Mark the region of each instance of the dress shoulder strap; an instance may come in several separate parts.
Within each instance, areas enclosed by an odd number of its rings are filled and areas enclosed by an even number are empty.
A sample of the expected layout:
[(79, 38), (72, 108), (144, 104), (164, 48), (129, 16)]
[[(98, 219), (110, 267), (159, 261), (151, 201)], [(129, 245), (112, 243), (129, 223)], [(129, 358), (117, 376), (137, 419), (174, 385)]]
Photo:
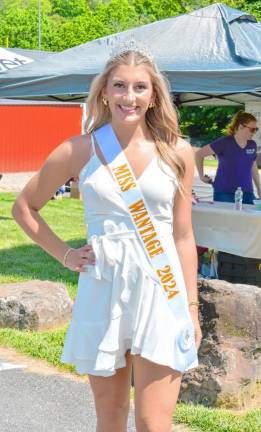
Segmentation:
[(91, 142), (92, 150), (92, 154), (96, 154), (95, 145), (94, 136), (91, 132), (90, 138), (91, 136)]

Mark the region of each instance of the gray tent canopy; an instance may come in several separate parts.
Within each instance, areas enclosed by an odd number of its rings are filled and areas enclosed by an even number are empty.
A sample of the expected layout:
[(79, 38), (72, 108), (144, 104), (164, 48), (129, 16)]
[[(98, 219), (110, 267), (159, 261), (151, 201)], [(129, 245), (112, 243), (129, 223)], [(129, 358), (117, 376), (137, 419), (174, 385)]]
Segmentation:
[(254, 16), (221, 4), (215, 4), (189, 13), (159, 21), (95, 40), (66, 50), (33, 63), (29, 63), (16, 69), (0, 73), (0, 97), (19, 98), (69, 100), (80, 100), (88, 94), (92, 78), (101, 71), (110, 54), (110, 47), (114, 44), (134, 38), (148, 46), (158, 65), (159, 69), (167, 75), (171, 90), (180, 103), (201, 105), (206, 104), (235, 105), (249, 101), (261, 100), (261, 25)]
[[(15, 48), (0, 48), (0, 73), (7, 72), (12, 69), (23, 66), (23, 65), (34, 62), (36, 60), (43, 59), (50, 55), (55, 55), (55, 53), (51, 52), (36, 50), (25, 49)], [(0, 76), (0, 83), (1, 81), (1, 75)]]

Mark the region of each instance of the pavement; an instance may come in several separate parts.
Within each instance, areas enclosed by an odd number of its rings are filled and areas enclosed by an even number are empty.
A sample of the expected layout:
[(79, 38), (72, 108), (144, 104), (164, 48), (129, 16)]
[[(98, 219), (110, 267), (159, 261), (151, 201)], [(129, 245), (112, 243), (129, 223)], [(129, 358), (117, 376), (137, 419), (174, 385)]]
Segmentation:
[[(15, 351), (0, 347), (0, 384), (1, 392), (0, 415), (0, 432), (94, 432), (96, 427), (96, 420), (94, 402), (90, 386), (86, 377), (82, 378), (69, 373), (62, 373), (57, 369), (44, 362), (20, 355), (16, 356)], [(134, 411), (131, 407), (129, 419), (128, 432), (135, 432)]]
[[(25, 356), (17, 353), (12, 349), (0, 347), (0, 386), (1, 392), (0, 415), (0, 432), (96, 432), (96, 420), (94, 402), (90, 386), (87, 377), (78, 376), (68, 372), (63, 372), (44, 361)], [(128, 432), (136, 432), (135, 426), (133, 400), (131, 402), (128, 423)], [(191, 432), (185, 425), (174, 425), (173, 432)]]

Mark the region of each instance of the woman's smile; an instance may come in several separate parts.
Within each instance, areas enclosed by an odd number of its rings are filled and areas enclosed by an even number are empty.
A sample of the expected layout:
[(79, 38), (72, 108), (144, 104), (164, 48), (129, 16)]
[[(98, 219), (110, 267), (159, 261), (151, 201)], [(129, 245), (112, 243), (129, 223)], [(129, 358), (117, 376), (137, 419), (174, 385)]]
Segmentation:
[(137, 106), (130, 106), (122, 105), (118, 105), (118, 106), (123, 113), (128, 115), (135, 114), (138, 108)]

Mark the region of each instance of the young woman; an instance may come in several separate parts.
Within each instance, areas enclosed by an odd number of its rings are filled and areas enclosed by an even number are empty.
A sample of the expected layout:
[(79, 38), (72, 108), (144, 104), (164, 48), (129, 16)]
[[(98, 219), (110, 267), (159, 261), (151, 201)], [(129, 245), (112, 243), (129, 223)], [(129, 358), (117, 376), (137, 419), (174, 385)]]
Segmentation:
[[(68, 268), (80, 273), (78, 290), (69, 330), (66, 337), (62, 361), (75, 364), (78, 373), (87, 374), (94, 394), (97, 417), (97, 432), (123, 432), (127, 430), (131, 373), (133, 366), (135, 387), (135, 414), (137, 431), (170, 432), (173, 412), (178, 396), (183, 372), (197, 366), (197, 350), (200, 344), (201, 334), (198, 317), (197, 276), (197, 257), (191, 222), (191, 194), (194, 168), (192, 148), (180, 137), (176, 113), (173, 107), (166, 82), (151, 59), (139, 49), (125, 49), (109, 59), (103, 72), (94, 79), (87, 102), (87, 134), (66, 140), (53, 151), (38, 174), (30, 181), (17, 199), (13, 209), (14, 217), (28, 235), (50, 254)], [(152, 257), (147, 255), (127, 206), (123, 199), (123, 185), (119, 188), (101, 149), (97, 131), (105, 131), (107, 127), (120, 144), (120, 155), (125, 157), (140, 188), (147, 206), (147, 211), (138, 209), (134, 219), (145, 224), (143, 239), (151, 252), (156, 233), (162, 247), (155, 250), (167, 259), (174, 271), (155, 281)], [(70, 248), (62, 239), (58, 238), (41, 217), (38, 212), (68, 178), (78, 176), (83, 196), (86, 222), (88, 226), (88, 244), (78, 249)], [(113, 152), (113, 139), (105, 133), (105, 146)], [(161, 282), (176, 277), (171, 286)], [(144, 223), (154, 216), (155, 224)], [(122, 173), (118, 178), (120, 184), (124, 185)], [(150, 234), (152, 228), (158, 232)]]
[[(254, 134), (258, 131), (256, 118), (252, 114), (242, 111), (238, 111), (227, 128), (228, 135), (218, 139), (198, 150), (195, 155), (198, 172), (201, 180), (206, 183), (213, 183), (214, 193), (214, 201), (234, 202), (234, 194), (238, 186), (242, 187), (243, 195), (243, 203), (252, 205), (255, 198), (252, 180), (254, 181), (257, 191), (258, 197), (261, 198), (261, 189), (258, 169), (256, 161), (257, 155), (257, 147), (256, 142), (252, 139)], [(203, 166), (204, 158), (214, 154), (218, 156), (218, 167), (214, 182), (210, 177), (204, 174)]]

